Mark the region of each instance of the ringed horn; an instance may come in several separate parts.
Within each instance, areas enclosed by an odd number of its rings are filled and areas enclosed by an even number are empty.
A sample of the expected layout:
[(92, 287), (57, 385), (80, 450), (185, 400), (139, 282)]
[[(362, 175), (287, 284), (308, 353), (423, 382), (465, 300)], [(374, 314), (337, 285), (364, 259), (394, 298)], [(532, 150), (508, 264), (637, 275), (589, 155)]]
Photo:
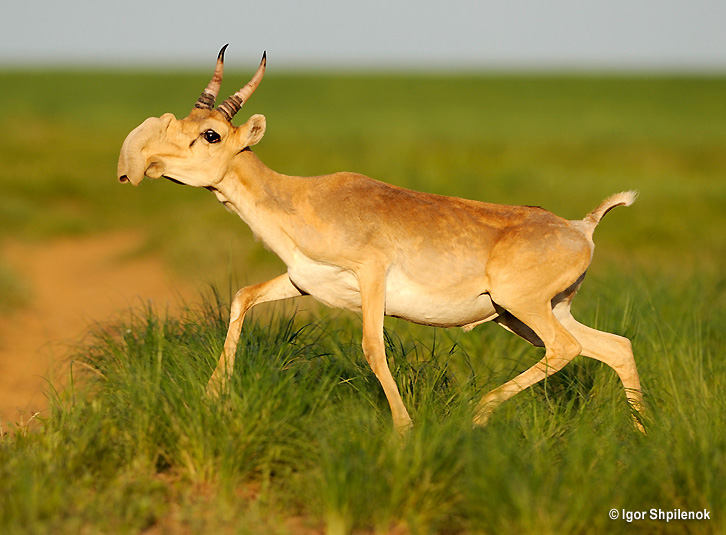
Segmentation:
[(223, 76), (224, 60), (224, 53), (229, 44), (223, 46), (218, 55), (217, 61), (214, 73), (212, 78), (208, 85), (202, 93), (195, 105), (195, 108), (210, 110), (213, 108), (215, 102), (220, 89)]
[[(264, 52), (260, 65), (250, 81), (243, 87), (233, 95), (226, 99), (223, 103), (218, 106), (217, 110), (230, 122), (234, 116), (241, 108), (244, 103), (254, 92), (259, 85), (264, 75), (266, 64), (266, 52)], [(224, 53), (228, 45), (225, 45), (219, 52), (214, 73), (211, 80), (195, 104), (195, 108), (211, 110), (213, 107), (220, 88), (223, 75), (224, 61)]]

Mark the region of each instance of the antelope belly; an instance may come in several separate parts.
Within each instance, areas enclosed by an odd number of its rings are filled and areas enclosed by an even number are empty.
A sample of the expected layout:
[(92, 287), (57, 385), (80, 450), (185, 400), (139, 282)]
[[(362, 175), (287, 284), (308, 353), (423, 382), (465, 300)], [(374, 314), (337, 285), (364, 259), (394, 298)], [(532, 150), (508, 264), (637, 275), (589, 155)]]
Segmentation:
[(482, 322), (494, 318), (497, 314), (493, 304), (488, 294), (472, 289), (442, 286), (435, 284), (424, 284), (393, 275), (387, 279), (386, 310), (386, 315), (398, 317), (417, 323), (428, 325), (448, 327), (461, 326)]
[(359, 285), (357, 277), (352, 271), (333, 265), (318, 262), (308, 259), (304, 259), (288, 267), (288, 274), (292, 282), (301, 290), (328, 306), (356, 310), (361, 310), (361, 302)]
[[(438, 281), (415, 281), (394, 269), (389, 272), (386, 282), (386, 293), (385, 314), (405, 319), (417, 323), (438, 326), (463, 326), (488, 320), (496, 316), (493, 304), (488, 294), (481, 292), (481, 287), (473, 283), (443, 285)], [(328, 306), (361, 311), (360, 287), (357, 277), (353, 271), (333, 265), (314, 261), (305, 257), (289, 267), (288, 273), (292, 282), (301, 290)]]

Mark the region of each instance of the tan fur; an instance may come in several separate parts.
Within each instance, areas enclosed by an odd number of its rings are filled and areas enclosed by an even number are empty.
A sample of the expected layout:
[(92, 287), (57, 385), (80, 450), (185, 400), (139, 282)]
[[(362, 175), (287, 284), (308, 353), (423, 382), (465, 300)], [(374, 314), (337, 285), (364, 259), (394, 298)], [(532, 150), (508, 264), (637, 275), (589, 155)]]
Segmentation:
[[(118, 177), (137, 185), (145, 175), (151, 178), (166, 177), (182, 183), (211, 190), (225, 207), (240, 216), (256, 235), (287, 265), (287, 273), (265, 283), (242, 288), (233, 299), (224, 351), (208, 386), (211, 393), (224, 388), (233, 364), (244, 316), (254, 304), (309, 294), (326, 304), (363, 313), (363, 350), (389, 401), (395, 427), (403, 433), (412, 424), (387, 365), (383, 336), (383, 316), (388, 315), (427, 325), (470, 328), (485, 321), (494, 321), (546, 350), (542, 361), (482, 398), (474, 422), (483, 425), (496, 405), (558, 370), (580, 353), (605, 362), (619, 374), (635, 412), (644, 408), (632, 351), (627, 339), (582, 326), (571, 317), (568, 307), (591, 261), (593, 252), (592, 232), (602, 216), (614, 206), (631, 204), (636, 195), (630, 191), (609, 198), (581, 221), (567, 221), (541, 208), (492, 204), (407, 190), (350, 172), (314, 177), (286, 176), (269, 169), (248, 148), (261, 140), (266, 128), (264, 116), (256, 115), (237, 128), (216, 109), (195, 109), (181, 121), (169, 114), (149, 119), (128, 135), (120, 153)], [(204, 137), (211, 129), (221, 138), (212, 144)]]

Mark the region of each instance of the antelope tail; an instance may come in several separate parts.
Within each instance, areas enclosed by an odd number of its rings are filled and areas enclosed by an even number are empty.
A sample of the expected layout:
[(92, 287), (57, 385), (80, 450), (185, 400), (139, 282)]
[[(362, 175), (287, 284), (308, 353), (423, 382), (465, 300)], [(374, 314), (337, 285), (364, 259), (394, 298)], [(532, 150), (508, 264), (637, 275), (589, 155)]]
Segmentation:
[(626, 191), (612, 195), (606, 199), (595, 209), (585, 216), (583, 223), (591, 236), (595, 228), (607, 212), (618, 206), (630, 206), (637, 198), (639, 194), (635, 191)]

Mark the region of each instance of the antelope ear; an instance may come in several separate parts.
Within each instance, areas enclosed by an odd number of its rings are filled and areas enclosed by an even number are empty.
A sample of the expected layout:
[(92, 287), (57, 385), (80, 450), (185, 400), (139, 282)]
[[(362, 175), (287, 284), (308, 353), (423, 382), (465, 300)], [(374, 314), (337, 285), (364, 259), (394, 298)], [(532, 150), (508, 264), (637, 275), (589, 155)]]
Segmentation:
[(238, 141), (238, 145), (242, 148), (250, 147), (258, 143), (264, 135), (266, 128), (266, 120), (264, 116), (259, 114), (251, 116), (247, 122), (239, 127), (237, 131)]

